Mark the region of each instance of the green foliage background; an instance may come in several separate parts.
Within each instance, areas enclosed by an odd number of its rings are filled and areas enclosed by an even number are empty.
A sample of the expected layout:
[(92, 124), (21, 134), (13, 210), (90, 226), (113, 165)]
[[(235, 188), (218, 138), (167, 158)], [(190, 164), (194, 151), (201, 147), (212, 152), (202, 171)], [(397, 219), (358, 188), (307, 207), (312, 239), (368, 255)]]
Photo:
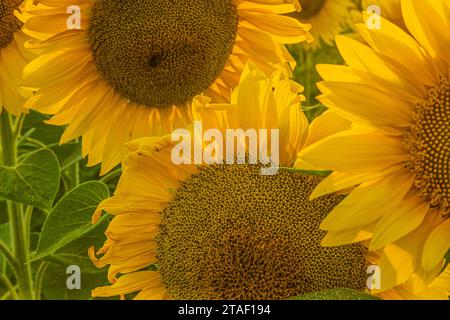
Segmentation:
[[(0, 299), (28, 298), (39, 299), (91, 299), (91, 290), (95, 287), (108, 284), (106, 273), (108, 269), (97, 269), (90, 260), (87, 254), (88, 247), (100, 248), (105, 240), (104, 234), (110, 218), (107, 214), (94, 226), (91, 221), (92, 215), (99, 203), (110, 195), (114, 191), (121, 169), (116, 170), (104, 177), (99, 177), (99, 167), (87, 168), (85, 159), (81, 158), (81, 143), (77, 141), (62, 145), (58, 142), (64, 128), (45, 124), (47, 117), (35, 112), (15, 118), (2, 111), (1, 131), (7, 130), (4, 121), (10, 120), (13, 128), (21, 129), (16, 138), (17, 162), (14, 166), (6, 165), (4, 160), (9, 157), (7, 147), (1, 148), (2, 164), (0, 169), (0, 245), (5, 246), (10, 253), (14, 253), (13, 242), (8, 214), (8, 206), (14, 206), (24, 217), (22, 222), (24, 234), (25, 247), (29, 250), (25, 263), (30, 268), (32, 284), (32, 298), (21, 292), (20, 278), (24, 276), (27, 268), (13, 268), (4, 254), (0, 253)], [(66, 283), (68, 275), (65, 270), (71, 265), (78, 265), (81, 269), (81, 290), (68, 290)], [(7, 286), (12, 286), (18, 297), (13, 296)]]

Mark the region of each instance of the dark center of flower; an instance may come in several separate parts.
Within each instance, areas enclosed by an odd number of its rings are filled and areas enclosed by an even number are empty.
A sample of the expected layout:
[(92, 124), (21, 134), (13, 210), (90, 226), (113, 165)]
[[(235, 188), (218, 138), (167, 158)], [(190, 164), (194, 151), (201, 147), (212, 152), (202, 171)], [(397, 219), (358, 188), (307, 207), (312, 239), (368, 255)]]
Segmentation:
[(170, 295), (176, 299), (281, 299), (300, 294), (335, 288), (345, 288), (364, 289), (366, 282), (366, 262), (364, 257), (365, 249), (359, 244), (328, 248), (321, 247), (320, 243), (325, 233), (319, 230), (319, 224), (331, 209), (341, 201), (340, 197), (331, 195), (309, 202), (309, 195), (319, 182), (320, 178), (282, 170), (275, 176), (262, 176), (258, 165), (211, 165), (200, 169), (199, 173), (183, 183), (163, 212), (158, 241), (158, 260), (163, 282)]
[(96, 0), (90, 17), (89, 32), (95, 64), (105, 79), (126, 99), (150, 107), (164, 107), (186, 104), (196, 95), (208, 88), (220, 74), (227, 62), (233, 47), (237, 32), (238, 14), (234, 0), (144, 0), (140, 1), (126, 0)]
[(22, 23), (16, 18), (14, 14), (14, 10), (18, 8), (22, 1), (23, 0), (0, 0), (0, 48), (4, 48), (12, 41), (14, 32), (15, 32), (21, 28)]
[(447, 212), (450, 211), (450, 83), (448, 78), (442, 77), (439, 84), (435, 87), (428, 90), (425, 101), (417, 104), (413, 124), (405, 137), (405, 141), (410, 154), (410, 158), (405, 165), (415, 174), (415, 186), (419, 189), (420, 195), (423, 199), (430, 202), (432, 206), (442, 209)]

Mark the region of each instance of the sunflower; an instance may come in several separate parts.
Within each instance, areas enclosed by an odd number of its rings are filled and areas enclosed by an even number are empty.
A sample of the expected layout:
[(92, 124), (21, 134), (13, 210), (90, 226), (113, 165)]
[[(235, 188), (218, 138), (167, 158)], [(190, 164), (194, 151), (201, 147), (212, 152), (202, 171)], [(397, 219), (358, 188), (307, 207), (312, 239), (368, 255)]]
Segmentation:
[(290, 13), (287, 15), (296, 18), (303, 23), (307, 23), (312, 25), (311, 33), (315, 41), (305, 47), (313, 50), (320, 48), (321, 44), (324, 43), (329, 46), (333, 46), (335, 36), (350, 28), (353, 20), (352, 13), (357, 9), (355, 3), (351, 0), (342, 0), (338, 1), (334, 0), (299, 0), (302, 10), (303, 11)]
[[(350, 123), (333, 112), (327, 112), (313, 121), (309, 127), (299, 107), (299, 92), (303, 89), (291, 80), (270, 81), (259, 71), (250, 65), (243, 73), (239, 87), (234, 91), (232, 104), (209, 104), (209, 99), (203, 96), (194, 100), (193, 113), (205, 128), (212, 128), (225, 133), (226, 128), (267, 129), (279, 128), (281, 156), (279, 173), (267, 176), (261, 175), (262, 164), (226, 164), (218, 162), (200, 165), (186, 164), (175, 165), (172, 160), (174, 144), (169, 137), (140, 139), (128, 144), (130, 152), (123, 161), (124, 171), (114, 196), (101, 203), (93, 219), (95, 223), (104, 210), (114, 215), (106, 232), (107, 239), (103, 247), (95, 253), (94, 248), (88, 250), (92, 260), (99, 268), (109, 265), (108, 277), (113, 285), (94, 289), (92, 293), (94, 297), (121, 296), (131, 295), (136, 299), (281, 299), (300, 294), (342, 287), (364, 290), (367, 278), (366, 269), (373, 257), (367, 257), (365, 245), (355, 244), (326, 249), (319, 244), (325, 233), (318, 228), (320, 222), (332, 207), (342, 200), (342, 196), (332, 195), (310, 202), (308, 196), (321, 178), (282, 168), (292, 165), (297, 151), (328, 135), (348, 128)], [(412, 294), (405, 285), (382, 293), (386, 298), (447, 298), (446, 272), (434, 280), (431, 286), (421, 291), (420, 296)], [(248, 102), (257, 107), (246, 111)], [(206, 151), (209, 145), (196, 141)]]
[[(310, 128), (300, 108), (299, 93), (302, 89), (298, 84), (286, 79), (272, 82), (260, 71), (250, 64), (244, 71), (238, 88), (234, 91), (231, 104), (209, 104), (209, 98), (201, 96), (194, 100), (193, 112), (204, 128), (214, 128), (222, 133), (227, 128), (240, 128), (244, 130), (279, 129), (280, 167), (278, 174), (262, 175), (260, 170), (266, 166), (261, 163), (227, 163), (219, 162), (197, 165), (187, 163), (176, 165), (172, 160), (174, 144), (169, 137), (140, 139), (127, 145), (131, 152), (123, 161), (124, 171), (114, 196), (101, 203), (94, 217), (95, 222), (103, 210), (115, 215), (106, 231), (107, 239), (104, 245), (96, 254), (90, 248), (90, 257), (99, 268), (110, 264), (108, 276), (113, 285), (94, 289), (92, 293), (94, 297), (121, 295), (137, 292), (135, 299), (281, 299), (303, 293), (343, 287), (364, 290), (366, 283), (366, 269), (365, 248), (360, 244), (329, 248), (320, 247), (320, 241), (324, 234), (317, 226), (331, 208), (342, 199), (335, 194), (310, 203), (308, 195), (321, 179), (317, 176), (310, 176), (283, 168), (292, 165), (297, 151), (327, 133), (341, 130), (347, 121), (335, 122), (332, 112), (313, 122)], [(203, 151), (209, 147), (203, 144)]]
[[(32, 16), (25, 26), (26, 32), (40, 40), (28, 44), (31, 50), (38, 49), (42, 54), (27, 66), (24, 73), (26, 86), (41, 87), (36, 96), (29, 100), (25, 106), (47, 114), (54, 114), (49, 124), (68, 126), (61, 139), (62, 143), (83, 135), (83, 156), (89, 155), (89, 166), (102, 162), (102, 173), (106, 172), (119, 163), (122, 157), (121, 146), (128, 141), (145, 136), (166, 134), (175, 128), (185, 127), (192, 120), (187, 107), (194, 96), (203, 92), (218, 102), (229, 101), (231, 89), (236, 86), (246, 61), (250, 59), (269, 75), (275, 70), (281, 69), (288, 75), (295, 63), (283, 44), (310, 41), (309, 26), (281, 14), (301, 9), (297, 0), (279, 0), (267, 2), (258, 0), (171, 1), (161, 0), (129, 1), (125, 4), (118, 0), (63, 0), (59, 1), (41, 1), (37, 8), (31, 12)], [(68, 30), (68, 24), (74, 28)], [(76, 24), (78, 16), (80, 25)]]
[(321, 182), (312, 195), (312, 199), (341, 190), (350, 191), (348, 196), (333, 210), (321, 224), (322, 229), (328, 232), (322, 244), (330, 246), (369, 240), (369, 251), (382, 250), (379, 264), (386, 274), (382, 279), (384, 288), (392, 287), (412, 277), (416, 278), (415, 284), (418, 288), (441, 270), (444, 257), (450, 246), (450, 146), (449, 142), (450, 96), (450, 2), (446, 0), (407, 0), (401, 2), (403, 17), (409, 32), (382, 18), (382, 29), (370, 30), (359, 24), (358, 29), (366, 44), (344, 36), (337, 37), (337, 45), (347, 66), (319, 65), (318, 70), (325, 81), (318, 84), (322, 94), (319, 100), (329, 108), (352, 122), (352, 128), (321, 140), (300, 152), (296, 166), (312, 165), (335, 171)]
[(28, 38), (21, 30), (24, 16), (20, 15), (19, 10), (25, 10), (26, 7), (30, 8), (32, 5), (32, 1), (12, 0), (0, 0), (0, 70), (3, 70), (0, 74), (0, 113), (3, 107), (10, 113), (16, 116), (26, 111), (23, 104), (29, 94), (20, 88), (22, 80), (22, 71), (31, 55), (24, 49), (24, 44)]

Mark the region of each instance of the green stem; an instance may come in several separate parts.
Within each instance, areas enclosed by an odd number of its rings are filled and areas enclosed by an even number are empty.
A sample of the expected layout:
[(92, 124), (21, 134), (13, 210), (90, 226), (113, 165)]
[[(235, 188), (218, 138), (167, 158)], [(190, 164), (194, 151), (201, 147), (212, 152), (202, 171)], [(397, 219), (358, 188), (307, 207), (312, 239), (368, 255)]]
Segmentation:
[(4, 286), (8, 289), (9, 295), (14, 300), (19, 300), (19, 296), (18, 296), (16, 291), (14, 287), (8, 278), (4, 274), (0, 273), (0, 282), (4, 284)]
[(42, 262), (39, 267), (36, 273), (36, 283), (35, 298), (38, 300), (40, 300), (42, 292), (42, 286), (45, 273), (49, 265), (49, 263), (47, 262)]
[(31, 238), (30, 240), (31, 232), (31, 221), (34, 208), (35, 207), (29, 206), (27, 206), (25, 212), (25, 230), (27, 237), (28, 242), (27, 244), (27, 248), (30, 248), (30, 244)]
[(0, 117), (1, 126), (0, 130), (1, 130), (2, 158), (4, 166), (14, 166), (16, 162), (17, 154), (15, 134), (13, 131), (11, 118), (9, 114), (4, 109), (1, 113), (1, 119)]
[(47, 146), (43, 143), (38, 140), (28, 137), (24, 139), (23, 140), (23, 141), (28, 142), (33, 145), (39, 148), (46, 148)]
[(1, 239), (0, 242), (0, 251), (4, 256), (15, 274), (17, 274), (19, 270), (19, 266), (18, 262), (14, 256), (6, 245)]
[[(10, 296), (13, 300), (14, 298), (12, 296), (12, 295), (10, 291), (8, 291), (0, 297), (0, 301), (6, 300), (10, 299)], [(16, 284), (13, 288), (14, 290), (15, 295), (16, 294), (18, 300), (19, 298), (17, 294), (17, 286)]]
[(14, 129), (14, 135), (16, 139), (21, 133), (23, 126), (25, 118), (25, 114), (21, 114), (17, 119)]
[(70, 185), (66, 186), (66, 190), (68, 191), (74, 188), (80, 184), (80, 171), (79, 160), (71, 165), (66, 169), (66, 174), (69, 181), (68, 180), (69, 184)]
[(79, 162), (75, 162), (77, 163), (74, 163), (69, 172), (70, 172), (71, 180), (73, 183), (73, 187), (75, 187), (79, 185), (80, 184), (79, 173), (80, 168), (79, 166)]
[(21, 205), (7, 200), (8, 214), (9, 212), (9, 219), (11, 230), (11, 235), (13, 242), (13, 249), (14, 255), (19, 264), (19, 268), (17, 276), (18, 285), (19, 289), (19, 293), (22, 299), (30, 300), (33, 299), (33, 287), (31, 273), (31, 265), (29, 262), (29, 251), (28, 244), (29, 242), (25, 224), (23, 220), (23, 211)]
[[(21, 299), (33, 299), (33, 285), (31, 273), (31, 265), (29, 262), (29, 249), (28, 245), (29, 241), (26, 227), (23, 220), (24, 219), (22, 205), (15, 203), (11, 201), (7, 201), (7, 205), (12, 242), (13, 254), (18, 264), (18, 269), (16, 274), (19, 291), (19, 295)], [(17, 150), (16, 146), (17, 138), (21, 133), (13, 130), (11, 117), (4, 109), (0, 116), (0, 123), (2, 155), (3, 165), (11, 167), (16, 166), (17, 156)], [(15, 129), (19, 129), (21, 120), (20, 119)]]
[(100, 179), (100, 181), (106, 184), (116, 178), (120, 176), (122, 172), (122, 169), (120, 168), (109, 173)]
[(313, 63), (313, 59), (312, 54), (313, 54), (310, 50), (306, 50), (305, 54), (306, 56), (306, 74), (305, 87), (306, 105), (309, 106), (311, 105), (311, 101), (312, 87), (311, 89), (312, 84), (313, 68), (314, 68)]

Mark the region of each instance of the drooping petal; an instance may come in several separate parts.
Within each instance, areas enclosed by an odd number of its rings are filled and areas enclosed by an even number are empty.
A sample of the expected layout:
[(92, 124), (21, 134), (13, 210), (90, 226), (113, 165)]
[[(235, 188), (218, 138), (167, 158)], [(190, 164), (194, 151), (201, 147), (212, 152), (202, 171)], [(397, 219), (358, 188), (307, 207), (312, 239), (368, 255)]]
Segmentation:
[(151, 285), (156, 281), (159, 281), (160, 277), (158, 272), (147, 271), (143, 271), (122, 275), (116, 282), (110, 286), (98, 287), (92, 291), (92, 297), (106, 297), (129, 294), (143, 289)]

